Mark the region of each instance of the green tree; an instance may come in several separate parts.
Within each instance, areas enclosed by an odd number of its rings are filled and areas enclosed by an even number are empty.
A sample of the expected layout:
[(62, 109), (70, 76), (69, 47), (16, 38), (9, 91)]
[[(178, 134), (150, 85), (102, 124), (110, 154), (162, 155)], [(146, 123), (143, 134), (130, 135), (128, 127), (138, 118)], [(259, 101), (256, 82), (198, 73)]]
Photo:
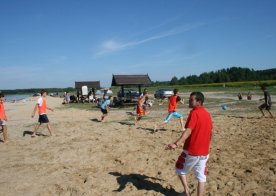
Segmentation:
[(170, 84), (170, 85), (174, 85), (178, 84), (178, 78), (175, 76), (171, 79)]

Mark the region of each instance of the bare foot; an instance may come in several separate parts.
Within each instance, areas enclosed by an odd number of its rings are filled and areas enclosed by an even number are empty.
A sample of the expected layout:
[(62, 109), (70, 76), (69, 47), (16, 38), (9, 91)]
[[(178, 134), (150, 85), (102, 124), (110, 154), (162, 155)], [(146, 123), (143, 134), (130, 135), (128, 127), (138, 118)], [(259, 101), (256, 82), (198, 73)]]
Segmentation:
[(32, 134), (31, 137), (33, 137), (33, 138), (37, 136), (36, 134)]
[(9, 143), (9, 142), (10, 141), (6, 140), (2, 143), (6, 144)]

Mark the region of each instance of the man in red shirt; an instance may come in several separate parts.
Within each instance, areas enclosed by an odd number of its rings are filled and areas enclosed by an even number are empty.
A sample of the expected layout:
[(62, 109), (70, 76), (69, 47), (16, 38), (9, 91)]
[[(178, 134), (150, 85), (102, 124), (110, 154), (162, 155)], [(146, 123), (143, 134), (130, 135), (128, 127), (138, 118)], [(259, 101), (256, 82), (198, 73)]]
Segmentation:
[(173, 143), (169, 145), (165, 148), (171, 150), (176, 148), (184, 142), (183, 152), (179, 157), (176, 163), (176, 171), (178, 174), (184, 189), (185, 194), (188, 196), (190, 195), (188, 184), (186, 179), (186, 175), (192, 168), (198, 181), (198, 186), (197, 195), (200, 196), (204, 194), (205, 185), (206, 181), (207, 169), (207, 163), (209, 156), (209, 150), (213, 126), (212, 123), (211, 115), (207, 112), (203, 106), (204, 99), (204, 95), (200, 92), (194, 92), (190, 94), (189, 103), (189, 107), (193, 109), (191, 110), (185, 126), (186, 130), (182, 134), (180, 138)]

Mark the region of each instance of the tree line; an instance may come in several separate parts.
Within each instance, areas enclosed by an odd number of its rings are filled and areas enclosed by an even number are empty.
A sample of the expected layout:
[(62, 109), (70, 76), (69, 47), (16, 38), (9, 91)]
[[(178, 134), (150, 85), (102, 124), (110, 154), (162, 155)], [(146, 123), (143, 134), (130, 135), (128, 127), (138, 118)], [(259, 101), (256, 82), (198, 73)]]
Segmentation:
[(272, 80), (276, 80), (276, 68), (272, 69), (262, 70), (257, 70), (246, 68), (236, 67), (232, 67), (230, 68), (222, 69), (217, 71), (205, 72), (199, 75), (191, 75), (186, 77), (182, 76), (183, 77), (178, 78), (175, 76), (169, 81), (158, 81), (154, 82), (154, 85), (181, 85), (202, 84), (232, 82), (251, 81)]

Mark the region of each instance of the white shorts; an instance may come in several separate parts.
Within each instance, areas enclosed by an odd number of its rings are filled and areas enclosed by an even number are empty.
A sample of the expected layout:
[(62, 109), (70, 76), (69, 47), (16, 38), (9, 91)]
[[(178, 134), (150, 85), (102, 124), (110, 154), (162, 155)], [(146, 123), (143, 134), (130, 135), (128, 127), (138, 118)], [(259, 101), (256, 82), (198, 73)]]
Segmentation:
[(0, 120), (0, 126), (4, 126), (7, 125), (7, 121), (5, 120)]
[(207, 172), (207, 164), (209, 156), (210, 155), (204, 156), (192, 156), (187, 153), (187, 151), (183, 151), (181, 155), (179, 157), (176, 163), (176, 171), (178, 175), (183, 176), (181, 175), (186, 175), (189, 171), (193, 169), (194, 173), (196, 177), (199, 182), (206, 182)]

